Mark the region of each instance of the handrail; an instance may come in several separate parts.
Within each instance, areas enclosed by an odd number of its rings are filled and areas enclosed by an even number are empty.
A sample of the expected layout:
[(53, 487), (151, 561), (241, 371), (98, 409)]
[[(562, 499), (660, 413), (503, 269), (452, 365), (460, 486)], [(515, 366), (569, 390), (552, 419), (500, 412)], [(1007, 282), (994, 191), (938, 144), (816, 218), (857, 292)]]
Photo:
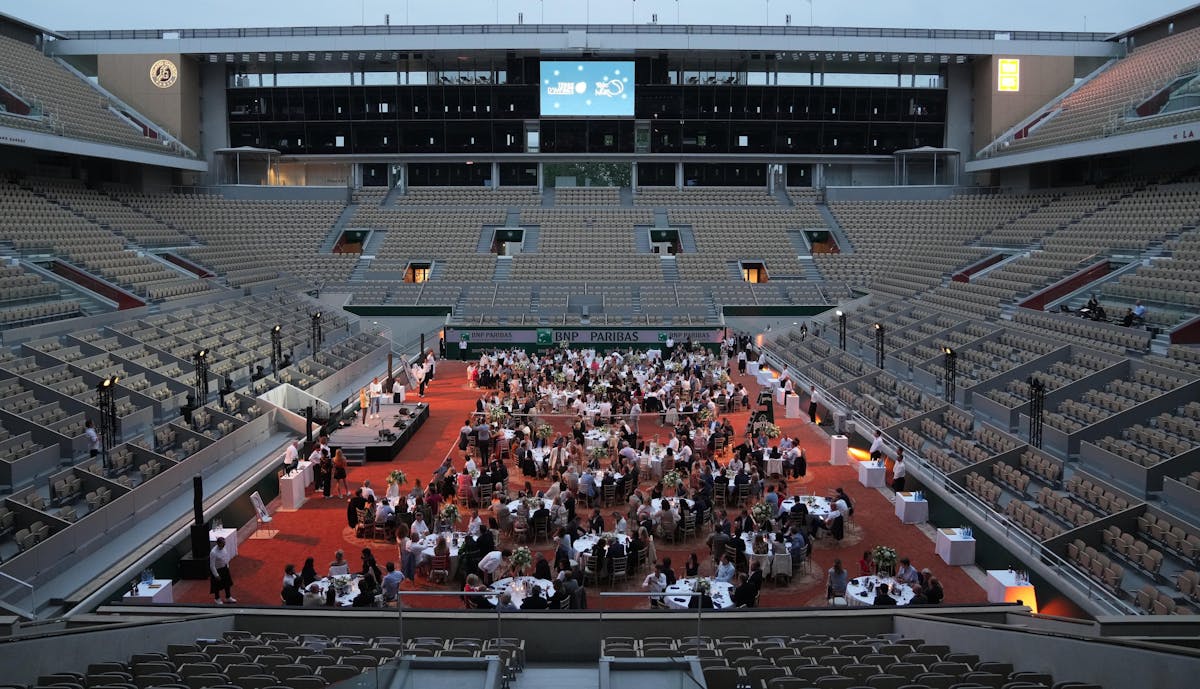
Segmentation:
[(1026, 31), (865, 27), (776, 26), (685, 24), (476, 24), (442, 25), (305, 26), (192, 29), (146, 29), (71, 31), (58, 32), (63, 38), (78, 40), (165, 40), (211, 38), (255, 38), (274, 37), (477, 34), (558, 34), (577, 31), (596, 34), (712, 35), (716, 34), (892, 38), (1027, 41), (1063, 41), (1106, 42), (1110, 34), (1100, 32)]
[(22, 610), (14, 605), (7, 602), (8, 596), (4, 596), (4, 601), (5, 607), (13, 608), (14, 612), (18, 612), (29, 619), (36, 619), (36, 605), (35, 588), (33, 584), (16, 578), (4, 572), (0, 572), (0, 577), (10, 580), (16, 584), (29, 590), (30, 606), (28, 610)]
[[(1058, 577), (1082, 592), (1087, 597), (1123, 614), (1140, 614), (1135, 608), (1107, 591), (1090, 577), (1080, 575), (1077, 567), (1049, 549), (1006, 516), (997, 512), (973, 494), (950, 479), (940, 468), (928, 461), (914, 448), (885, 433), (886, 440), (895, 447), (902, 447), (905, 452), (905, 463), (919, 478), (921, 474), (939, 479), (938, 487), (980, 517), (984, 523), (990, 523), (1001, 529), (1010, 543), (1023, 546), (1029, 555), (1040, 560), (1040, 564), (1055, 570)], [(870, 433), (874, 431), (885, 432), (873, 420), (850, 408), (840, 408), (831, 402), (838, 400), (831, 392), (798, 372), (792, 372), (792, 376), (816, 388), (822, 394), (825, 406), (832, 410), (841, 411), (860, 428)], [(764, 356), (774, 359), (776, 363), (788, 363), (784, 356), (763, 345), (760, 350)]]

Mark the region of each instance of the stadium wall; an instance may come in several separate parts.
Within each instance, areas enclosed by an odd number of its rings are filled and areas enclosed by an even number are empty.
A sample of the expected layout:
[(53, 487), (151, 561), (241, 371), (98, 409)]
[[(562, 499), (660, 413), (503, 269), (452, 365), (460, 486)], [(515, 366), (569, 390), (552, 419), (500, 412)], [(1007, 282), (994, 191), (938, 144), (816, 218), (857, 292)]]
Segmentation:
[[(1010, 128), (1045, 105), (1071, 86), (1075, 75), (1075, 58), (1019, 55), (976, 56), (974, 63), (975, 124), (972, 151), (979, 151)], [(1019, 92), (998, 92), (999, 66), (1001, 59), (1019, 59)]]
[[(102, 86), (132, 106), (194, 150), (199, 149), (200, 107), (199, 70), (193, 59), (177, 54), (118, 55), (97, 55), (98, 80)], [(174, 83), (162, 88), (151, 79), (151, 69), (159, 60), (166, 60), (176, 67), (176, 77)]]

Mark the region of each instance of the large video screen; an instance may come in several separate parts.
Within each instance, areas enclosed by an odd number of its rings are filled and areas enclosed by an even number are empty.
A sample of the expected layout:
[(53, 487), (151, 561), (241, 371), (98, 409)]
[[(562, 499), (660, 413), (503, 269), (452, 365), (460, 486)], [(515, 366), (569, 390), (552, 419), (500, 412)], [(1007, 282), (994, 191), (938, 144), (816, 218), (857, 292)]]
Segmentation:
[(634, 62), (558, 61), (542, 61), (540, 67), (541, 84), (540, 97), (540, 112), (542, 117), (634, 117)]

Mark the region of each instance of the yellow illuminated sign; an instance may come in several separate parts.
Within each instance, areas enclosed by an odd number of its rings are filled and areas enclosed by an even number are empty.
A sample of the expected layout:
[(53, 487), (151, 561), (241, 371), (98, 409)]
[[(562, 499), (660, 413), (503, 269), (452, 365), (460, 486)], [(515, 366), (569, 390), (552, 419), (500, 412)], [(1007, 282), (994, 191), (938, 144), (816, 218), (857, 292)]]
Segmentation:
[(1018, 92), (1020, 89), (1020, 59), (999, 59), (998, 91), (1003, 92)]

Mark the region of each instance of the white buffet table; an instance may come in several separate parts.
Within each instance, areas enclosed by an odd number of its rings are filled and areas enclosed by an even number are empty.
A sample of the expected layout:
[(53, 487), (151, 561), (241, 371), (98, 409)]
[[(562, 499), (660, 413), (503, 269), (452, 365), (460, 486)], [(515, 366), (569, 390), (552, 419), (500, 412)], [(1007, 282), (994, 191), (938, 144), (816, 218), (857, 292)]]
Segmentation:
[(152, 581), (139, 583), (135, 592), (126, 592), (123, 597), (123, 602), (133, 604), (168, 604), (173, 603), (173, 592), (172, 581), (156, 579)]
[(949, 565), (956, 566), (970, 565), (974, 563), (975, 559), (976, 542), (974, 538), (964, 534), (963, 529), (957, 528), (941, 528), (936, 531), (935, 549), (938, 556)]
[(987, 587), (988, 601), (994, 603), (1014, 603), (1019, 600), (1024, 604), (1030, 607), (1036, 612), (1036, 600), (1034, 588), (1030, 582), (1018, 579), (1016, 572), (1009, 570), (987, 570)]
[(857, 465), (857, 471), (860, 484), (869, 488), (881, 488), (885, 486), (886, 467), (873, 460), (863, 461), (856, 460)]
[(874, 604), (876, 589), (882, 582), (889, 585), (891, 597), (897, 601), (897, 606), (909, 605), (916, 594), (910, 586), (897, 582), (893, 577), (880, 577), (872, 575), (854, 578), (847, 586), (847, 602), (853, 606), (870, 606)]
[(280, 498), (282, 511), (297, 511), (306, 501), (306, 484), (303, 470), (296, 470), (291, 473), (280, 478)]
[(907, 524), (922, 523), (928, 521), (929, 513), (929, 502), (918, 498), (915, 492), (905, 491), (896, 494), (895, 507), (895, 513), (902, 523)]

